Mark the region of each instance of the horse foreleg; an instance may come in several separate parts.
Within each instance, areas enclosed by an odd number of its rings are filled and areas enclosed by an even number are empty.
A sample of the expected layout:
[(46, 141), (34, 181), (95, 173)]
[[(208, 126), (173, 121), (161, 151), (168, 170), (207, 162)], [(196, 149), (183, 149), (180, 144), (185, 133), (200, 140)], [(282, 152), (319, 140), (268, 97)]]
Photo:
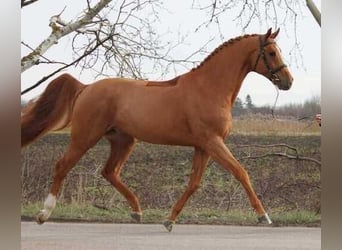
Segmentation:
[(111, 149), (110, 156), (105, 166), (102, 171), (103, 177), (107, 180), (125, 197), (129, 204), (132, 208), (133, 212), (131, 214), (132, 218), (138, 222), (141, 222), (142, 213), (139, 201), (137, 197), (122, 181), (120, 177), (120, 174), (125, 161), (128, 159), (129, 155), (133, 148), (135, 141), (135, 139), (129, 135), (117, 132), (113, 132), (105, 135), (109, 141), (111, 145)]
[(234, 157), (228, 148), (227, 148), (222, 139), (218, 138), (217, 140), (213, 140), (208, 143), (207, 147), (207, 151), (212, 158), (219, 164), (224, 168), (232, 173), (237, 180), (242, 184), (250, 200), (252, 206), (255, 210), (258, 216), (259, 223), (265, 223), (270, 224), (272, 223), (264, 209), (253, 188), (251, 184), (249, 176), (247, 172)]
[(208, 162), (209, 158), (208, 154), (204, 151), (198, 148), (196, 148), (194, 153), (192, 170), (187, 188), (186, 190), (181, 197), (176, 203), (173, 208), (171, 214), (165, 222), (163, 223), (166, 228), (169, 232), (171, 232), (173, 224), (174, 224), (177, 217), (181, 211), (191, 195), (199, 188), (201, 179), (203, 175), (205, 169)]

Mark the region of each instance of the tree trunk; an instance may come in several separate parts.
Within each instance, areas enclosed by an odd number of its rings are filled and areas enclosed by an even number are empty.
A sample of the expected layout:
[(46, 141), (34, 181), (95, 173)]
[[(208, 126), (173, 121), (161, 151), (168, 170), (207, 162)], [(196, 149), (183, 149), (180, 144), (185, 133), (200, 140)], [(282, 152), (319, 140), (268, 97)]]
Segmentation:
[(321, 14), (320, 12), (313, 1), (311, 0), (306, 0), (307, 5), (309, 9), (319, 25), (320, 27), (321, 25)]

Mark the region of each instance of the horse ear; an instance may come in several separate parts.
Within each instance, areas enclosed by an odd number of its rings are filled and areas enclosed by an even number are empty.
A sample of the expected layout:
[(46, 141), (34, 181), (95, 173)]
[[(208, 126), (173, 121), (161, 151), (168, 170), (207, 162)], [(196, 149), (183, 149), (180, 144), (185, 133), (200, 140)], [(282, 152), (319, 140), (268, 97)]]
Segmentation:
[(264, 36), (264, 41), (268, 41), (266, 40), (271, 36), (272, 32), (272, 28), (269, 28), (267, 32)]
[(275, 38), (276, 38), (280, 30), (280, 28), (279, 28), (273, 33), (272, 33), (270, 37), (274, 39)]

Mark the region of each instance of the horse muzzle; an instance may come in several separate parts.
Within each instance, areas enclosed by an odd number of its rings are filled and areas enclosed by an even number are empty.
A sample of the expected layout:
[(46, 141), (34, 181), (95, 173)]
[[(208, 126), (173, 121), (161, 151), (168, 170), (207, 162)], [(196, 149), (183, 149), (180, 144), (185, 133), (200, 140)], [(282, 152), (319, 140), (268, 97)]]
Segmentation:
[(292, 78), (288, 79), (283, 79), (279, 77), (275, 74), (273, 74), (270, 79), (274, 85), (275, 85), (281, 90), (289, 90), (291, 88), (293, 80)]

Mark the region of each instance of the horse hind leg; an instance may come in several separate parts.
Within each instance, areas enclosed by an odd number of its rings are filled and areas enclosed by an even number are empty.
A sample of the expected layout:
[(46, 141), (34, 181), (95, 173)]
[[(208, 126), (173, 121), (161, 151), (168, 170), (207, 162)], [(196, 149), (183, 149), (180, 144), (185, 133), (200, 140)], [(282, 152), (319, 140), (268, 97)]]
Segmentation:
[(68, 151), (64, 155), (57, 163), (55, 169), (55, 173), (53, 183), (51, 187), (50, 192), (44, 203), (44, 208), (40, 211), (36, 217), (37, 224), (43, 224), (50, 216), (56, 204), (57, 196), (58, 193), (63, 180), (67, 174), (77, 162), (85, 152), (87, 150), (77, 150), (70, 146)]
[[(53, 182), (51, 187), (50, 192), (44, 203), (44, 208), (40, 211), (36, 217), (37, 224), (43, 224), (50, 216), (56, 204), (57, 196), (63, 181), (66, 176), (79, 160), (86, 152), (90, 148), (95, 145), (98, 140), (102, 137), (105, 132), (105, 128), (93, 130), (86, 126), (84, 126), (80, 129), (76, 129), (72, 128), (71, 135), (71, 141), (68, 148), (66, 152), (60, 159), (56, 164)], [(94, 124), (92, 124), (95, 128)]]
[(172, 210), (171, 214), (168, 218), (168, 219), (163, 222), (163, 224), (168, 231), (171, 232), (176, 219), (190, 197), (199, 187), (202, 177), (207, 165), (209, 159), (209, 155), (206, 152), (199, 148), (196, 148), (195, 151), (193, 159), (192, 168), (188, 185), (185, 191), (181, 197), (176, 203), (173, 207)]
[(123, 166), (133, 148), (135, 142), (134, 138), (126, 134), (119, 132), (113, 132), (113, 131), (105, 135), (109, 142), (110, 142), (111, 148), (110, 156), (105, 166), (102, 171), (102, 176), (109, 182), (125, 197), (132, 209), (131, 217), (136, 221), (140, 223), (142, 218), (142, 212), (141, 207), (137, 196), (121, 181), (120, 174)]

